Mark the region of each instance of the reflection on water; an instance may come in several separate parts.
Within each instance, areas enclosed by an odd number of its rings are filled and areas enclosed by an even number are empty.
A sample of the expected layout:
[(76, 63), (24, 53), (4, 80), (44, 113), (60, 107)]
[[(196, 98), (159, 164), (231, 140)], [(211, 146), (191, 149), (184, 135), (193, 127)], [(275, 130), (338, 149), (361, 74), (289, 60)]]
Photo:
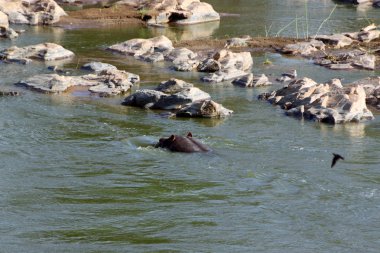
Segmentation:
[(215, 22), (210, 22), (198, 24), (190, 25), (173, 25), (166, 27), (150, 27), (154, 36), (164, 35), (171, 39), (176, 41), (196, 39), (203, 38), (211, 37), (214, 33), (219, 27), (220, 23), (219, 21), (213, 21)]

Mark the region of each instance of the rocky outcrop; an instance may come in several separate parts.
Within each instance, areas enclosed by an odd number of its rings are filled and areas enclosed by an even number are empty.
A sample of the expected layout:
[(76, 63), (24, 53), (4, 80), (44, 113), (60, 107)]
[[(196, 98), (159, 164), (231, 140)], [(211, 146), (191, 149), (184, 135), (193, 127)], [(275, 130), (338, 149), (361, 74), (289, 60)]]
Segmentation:
[(202, 61), (202, 62), (198, 67), (198, 71), (211, 72), (215, 72), (202, 78), (201, 80), (207, 82), (221, 82), (238, 78), (248, 74), (253, 64), (253, 62), (250, 52), (245, 52), (235, 53), (226, 49), (221, 49), (223, 50), (218, 51), (212, 55), (208, 58)]
[(253, 64), (252, 58), (250, 52), (243, 52), (235, 53), (227, 49), (224, 49), (200, 55), (186, 48), (174, 48), (172, 43), (166, 36), (161, 36), (148, 39), (133, 39), (109, 47), (108, 49), (126, 55), (131, 55), (138, 59), (151, 62), (154, 62), (166, 60), (172, 62), (174, 69), (178, 71), (191, 71), (195, 69), (200, 72), (206, 72), (213, 73), (202, 78), (203, 81), (208, 82), (220, 82), (237, 78), (248, 74)]
[(380, 32), (376, 25), (372, 24), (363, 28), (358, 32), (316, 36), (315, 39), (309, 42), (300, 42), (293, 44), (286, 45), (285, 47), (278, 49), (281, 53), (288, 54), (301, 55), (307, 57), (313, 58), (315, 63), (335, 70), (359, 68), (371, 70), (379, 68), (378, 63), (380, 60), (379, 56), (376, 56), (376, 51), (370, 50), (366, 51), (360, 47), (354, 50), (346, 48), (354, 42), (357, 43), (367, 43), (375, 39), (380, 38)]
[(186, 24), (192, 24), (213, 21), (220, 20), (220, 16), (213, 8), (210, 4), (196, 0), (126, 0), (115, 3), (120, 4), (128, 5), (137, 9), (141, 12), (142, 17), (148, 24), (153, 25), (157, 25), (169, 23)]
[(0, 60), (11, 62), (15, 62), (25, 64), (30, 62), (35, 59), (46, 61), (53, 61), (65, 59), (73, 57), (74, 53), (68, 50), (57, 44), (51, 43), (42, 43), (44, 44), (39, 44), (20, 48), (16, 46), (11, 47), (0, 51)]
[(223, 118), (232, 115), (233, 111), (227, 109), (220, 104), (217, 103), (212, 100), (201, 100), (203, 101), (198, 101), (191, 104), (179, 110), (176, 114), (177, 117), (193, 117), (214, 118)]
[(292, 82), (287, 86), (278, 90), (274, 91), (270, 94), (264, 94), (260, 97), (267, 100), (273, 104), (278, 105), (285, 110), (287, 115), (291, 116), (300, 117), (326, 123), (336, 124), (350, 122), (358, 122), (364, 120), (370, 120), (374, 118), (372, 113), (366, 108), (366, 94), (362, 85), (355, 85), (347, 88), (343, 87), (339, 80), (335, 79), (326, 84), (319, 84), (308, 78), (303, 78)]
[(110, 70), (104, 70), (97, 73), (80, 76), (63, 76), (56, 74), (43, 74), (34, 76), (16, 83), (16, 85), (26, 87), (40, 92), (57, 94), (68, 91), (69, 88), (77, 86), (86, 86), (90, 92), (99, 94), (101, 96), (108, 96), (121, 94), (127, 92), (133, 84), (139, 81), (139, 79), (135, 80), (137, 75), (126, 72), (125, 71), (109, 69)]
[(52, 24), (58, 22), (61, 16), (67, 15), (63, 9), (53, 0), (28, 0), (24, 1), (20, 0), (0, 0), (0, 10), (8, 15), (9, 21), (10, 23), (19, 24), (25, 24), (36, 25), (40, 24), (47, 25)]
[(136, 91), (135, 93), (129, 96), (124, 100), (123, 105), (134, 106), (146, 108), (159, 109), (170, 110), (175, 109), (179, 109), (183, 107), (196, 101), (210, 99), (210, 95), (193, 86), (191, 83), (187, 83), (181, 80), (175, 79), (170, 79), (169, 81), (163, 82), (154, 90), (144, 89)]
[(149, 39), (133, 39), (117, 44), (108, 47), (108, 50), (127, 55), (131, 55), (138, 59), (144, 60), (152, 62), (163, 61), (165, 55), (171, 52), (174, 48), (172, 43), (167, 37), (163, 36), (158, 36), (160, 37), (156, 37)]

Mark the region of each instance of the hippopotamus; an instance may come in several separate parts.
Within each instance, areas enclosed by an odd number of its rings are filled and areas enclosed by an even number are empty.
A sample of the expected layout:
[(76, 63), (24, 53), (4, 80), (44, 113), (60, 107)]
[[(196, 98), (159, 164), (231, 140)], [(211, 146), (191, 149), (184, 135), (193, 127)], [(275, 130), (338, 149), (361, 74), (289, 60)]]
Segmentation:
[(166, 148), (174, 152), (184, 152), (188, 153), (197, 152), (208, 152), (212, 150), (209, 147), (202, 143), (198, 140), (194, 139), (191, 132), (189, 132), (185, 137), (177, 135), (172, 135), (168, 138), (160, 138), (159, 142), (154, 146), (157, 148)]

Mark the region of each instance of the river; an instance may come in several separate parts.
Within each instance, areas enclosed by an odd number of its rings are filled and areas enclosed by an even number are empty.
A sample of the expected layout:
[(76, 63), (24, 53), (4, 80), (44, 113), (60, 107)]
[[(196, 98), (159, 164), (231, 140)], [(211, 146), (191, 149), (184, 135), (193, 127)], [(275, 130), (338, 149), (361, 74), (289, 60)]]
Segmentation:
[[(163, 33), (176, 40), (208, 36), (221, 38), (248, 34), (252, 36), (276, 35), (291, 36), (320, 33), (355, 31), (372, 21), (380, 23), (380, 9), (339, 5), (320, 29), (321, 24), (333, 10), (334, 2), (327, 0), (294, 1), (284, 0), (208, 0), (218, 12), (225, 13), (221, 21), (188, 27), (152, 28), (119, 25), (94, 29), (67, 30), (50, 27), (16, 27), (27, 29), (16, 41), (0, 39), (0, 50), (13, 45), (22, 46), (49, 41), (60, 44), (76, 53), (76, 58), (65, 65), (74, 74), (82, 73), (77, 66), (92, 60), (99, 60), (140, 75), (142, 82), (133, 89), (156, 87), (159, 82), (174, 77), (189, 81), (209, 93), (215, 101), (234, 111), (234, 116), (224, 120), (196, 119), (168, 119), (156, 111), (121, 106), (122, 97), (102, 98), (79, 92), (73, 95), (47, 95), (21, 89), (22, 97), (0, 97), (0, 238), (1, 252), (215, 252), (374, 252), (379, 252), (380, 246), (380, 168), (380, 114), (375, 112), (376, 119), (368, 122), (333, 126), (286, 117), (282, 111), (265, 102), (257, 100), (257, 94), (280, 87), (246, 89), (232, 86), (227, 83), (215, 85), (200, 83), (198, 73), (175, 73), (165, 64), (153, 65), (116, 55), (104, 50), (108, 45), (138, 37), (151, 37)], [(255, 53), (253, 72), (277, 75), (289, 69), (297, 69), (299, 76), (308, 76), (319, 82), (325, 82), (334, 77), (344, 78), (344, 83), (380, 73), (365, 70), (333, 71), (314, 65), (306, 59), (284, 57), (278, 54)], [(180, 154), (151, 147), (160, 137), (185, 133), (189, 132), (212, 148), (214, 152), (203, 154)], [(45, 64), (36, 62), (28, 65), (6, 64), (0, 63), (0, 87), (17, 89), (13, 83), (38, 73), (49, 73)], [(331, 169), (332, 151), (341, 154), (346, 158)], [(267, 58), (274, 63), (269, 66), (262, 64)], [(297, 21), (286, 27), (296, 17)]]

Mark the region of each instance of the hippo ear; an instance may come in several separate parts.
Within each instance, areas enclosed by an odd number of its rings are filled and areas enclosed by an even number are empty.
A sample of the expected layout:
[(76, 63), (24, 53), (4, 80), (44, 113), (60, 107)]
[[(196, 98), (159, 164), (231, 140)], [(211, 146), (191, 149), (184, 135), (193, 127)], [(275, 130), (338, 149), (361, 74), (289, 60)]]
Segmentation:
[(193, 137), (191, 132), (188, 132), (187, 137)]
[(176, 139), (175, 135), (172, 135), (167, 139), (172, 142)]

